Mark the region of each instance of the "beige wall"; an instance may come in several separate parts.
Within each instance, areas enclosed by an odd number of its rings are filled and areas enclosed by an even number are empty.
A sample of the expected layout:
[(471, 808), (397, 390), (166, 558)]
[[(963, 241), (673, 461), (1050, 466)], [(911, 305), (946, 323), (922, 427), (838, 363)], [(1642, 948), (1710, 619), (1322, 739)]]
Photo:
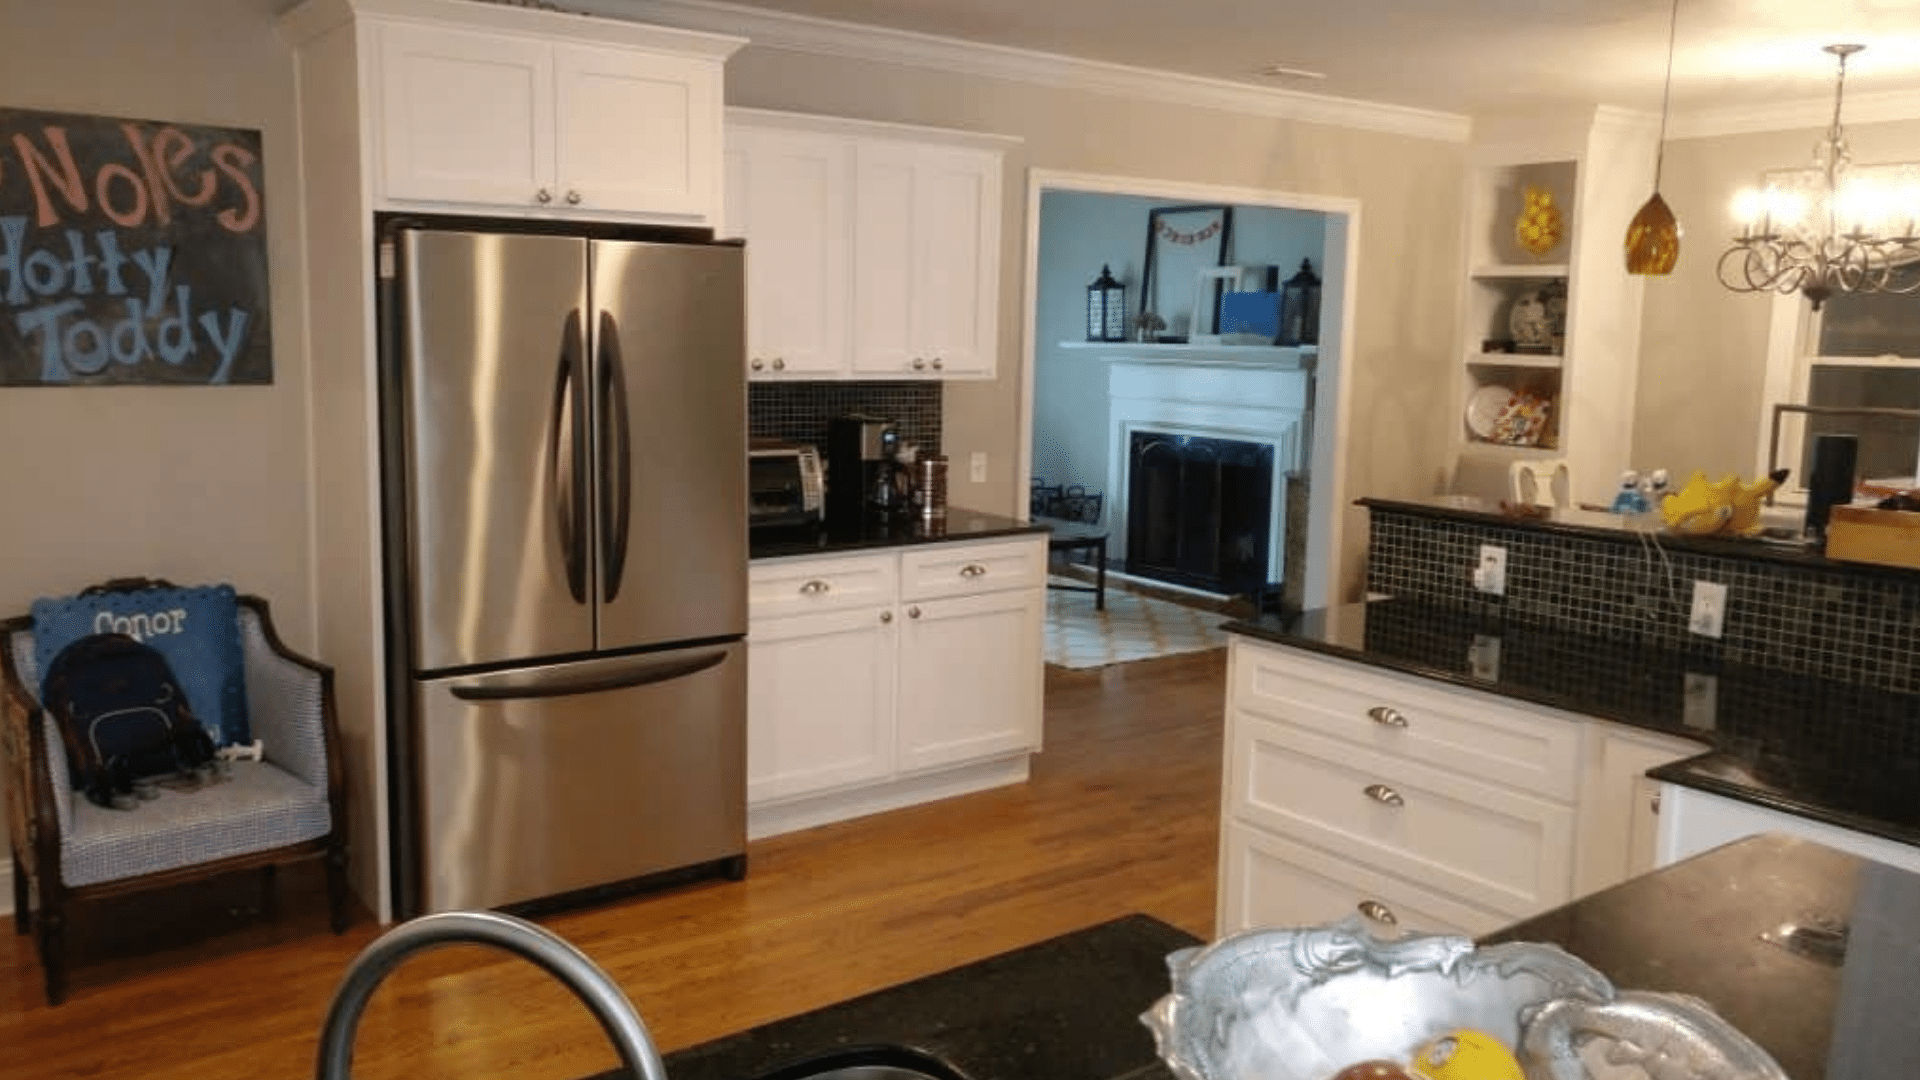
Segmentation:
[[(1000, 377), (988, 384), (952, 384), (947, 393), (946, 450), (956, 463), (955, 503), (1012, 513), (1024, 503), (1025, 480), (1017, 475), (1021, 373), (1026, 172), (1029, 167), (1359, 198), (1362, 204), (1356, 339), (1352, 364), (1353, 421), (1348, 462), (1349, 494), (1405, 495), (1433, 492), (1445, 466), (1451, 420), (1449, 398), (1454, 330), (1464, 152), (1458, 145), (1282, 121), (840, 58), (827, 58), (749, 46), (729, 65), (728, 98), (732, 104), (1008, 134), (1025, 139), (1007, 168)], [(1346, 576), (1356, 579), (1365, 542), (1364, 516), (1348, 508)], [(964, 480), (969, 453), (988, 452), (991, 480), (978, 486)]]
[[(1757, 471), (1771, 302), (1769, 294), (1736, 294), (1719, 285), (1714, 270), (1733, 233), (1729, 206), (1736, 190), (1755, 184), (1762, 170), (1806, 164), (1820, 131), (1810, 130), (1679, 140), (1668, 146), (1663, 190), (1685, 231), (1680, 262), (1670, 279), (1651, 279), (1646, 288), (1632, 461), (1639, 468), (1666, 467), (1680, 478), (1698, 467), (1714, 477), (1731, 471), (1746, 476)], [(1862, 162), (1920, 159), (1920, 120), (1848, 127), (1854, 158)]]
[(36, 596), (61, 594), (112, 576), (150, 575), (186, 582), (228, 581), (271, 600), (280, 630), (297, 649), (312, 641), (305, 360), (302, 347), (303, 289), (293, 74), (289, 53), (272, 34), (273, 0), (167, 0), (163, 3), (128, 3), (123, 0), (0, 0), (0, 40), (8, 43), (0, 71), (0, 103), (10, 106), (261, 128), (264, 140), (274, 348), (274, 384), (263, 387), (0, 388), (1, 504), (9, 509), (0, 559), (0, 614), (21, 613)]

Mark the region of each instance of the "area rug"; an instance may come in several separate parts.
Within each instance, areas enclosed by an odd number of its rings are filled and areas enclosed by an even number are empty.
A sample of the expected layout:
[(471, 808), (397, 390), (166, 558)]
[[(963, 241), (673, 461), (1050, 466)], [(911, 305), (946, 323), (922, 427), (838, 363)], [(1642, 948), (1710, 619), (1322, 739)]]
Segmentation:
[(1111, 588), (1107, 590), (1105, 611), (1096, 611), (1092, 594), (1049, 589), (1046, 635), (1046, 663), (1068, 668), (1081, 669), (1224, 647), (1228, 638), (1218, 627), (1229, 619), (1216, 612), (1199, 610)]

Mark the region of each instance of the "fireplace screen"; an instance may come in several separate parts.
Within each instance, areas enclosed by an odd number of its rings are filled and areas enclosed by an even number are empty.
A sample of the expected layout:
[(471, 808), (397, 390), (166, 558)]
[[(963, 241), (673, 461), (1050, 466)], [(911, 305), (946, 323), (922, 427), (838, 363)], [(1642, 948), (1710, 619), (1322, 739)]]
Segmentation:
[(1130, 437), (1126, 560), (1128, 573), (1219, 593), (1257, 595), (1267, 587), (1273, 505), (1274, 451), (1269, 444), (1214, 438), (1135, 431)]

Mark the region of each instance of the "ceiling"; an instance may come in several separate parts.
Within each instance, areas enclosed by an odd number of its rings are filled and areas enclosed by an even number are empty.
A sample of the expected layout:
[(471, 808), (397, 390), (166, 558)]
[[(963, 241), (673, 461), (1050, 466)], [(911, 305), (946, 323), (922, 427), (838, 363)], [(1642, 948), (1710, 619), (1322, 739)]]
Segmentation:
[[(746, 0), (756, 7), (1235, 81), (1469, 114), (1513, 108), (1602, 103), (1649, 111), (1659, 108), (1670, 7), (1662, 0), (1264, 0)], [(1865, 42), (1870, 48), (1850, 64), (1849, 93), (1920, 91), (1920, 0), (1681, 0), (1674, 91), (1676, 112), (1830, 97), (1833, 65), (1819, 47), (1837, 41)], [(1274, 63), (1324, 72), (1325, 80), (1261, 77), (1257, 71)]]

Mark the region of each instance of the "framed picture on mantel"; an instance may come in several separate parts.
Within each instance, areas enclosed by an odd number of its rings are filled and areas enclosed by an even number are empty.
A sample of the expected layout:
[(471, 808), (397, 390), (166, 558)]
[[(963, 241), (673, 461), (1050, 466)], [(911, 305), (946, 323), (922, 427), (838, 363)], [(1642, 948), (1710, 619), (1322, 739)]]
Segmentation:
[(1230, 250), (1233, 207), (1226, 205), (1187, 205), (1155, 208), (1149, 211), (1147, 244), (1142, 279), (1141, 311), (1158, 315), (1167, 325), (1161, 341), (1185, 342), (1193, 327), (1194, 284), (1200, 270), (1224, 266)]

